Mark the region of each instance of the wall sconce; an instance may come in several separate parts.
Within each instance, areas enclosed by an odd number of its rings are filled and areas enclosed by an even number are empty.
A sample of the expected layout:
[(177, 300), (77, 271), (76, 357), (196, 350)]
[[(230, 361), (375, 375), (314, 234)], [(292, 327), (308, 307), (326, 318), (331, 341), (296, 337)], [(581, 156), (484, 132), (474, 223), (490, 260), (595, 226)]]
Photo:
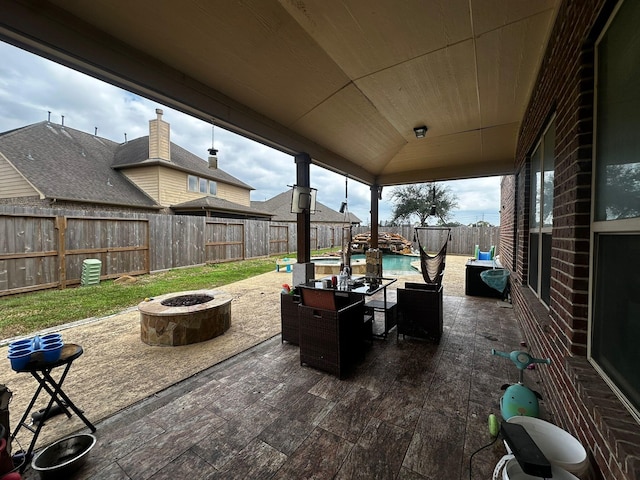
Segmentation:
[(317, 190), (313, 188), (294, 185), (292, 191), (291, 213), (304, 213), (307, 211), (312, 214), (316, 212), (316, 198)]
[(425, 137), (426, 136), (427, 128), (426, 126), (421, 126), (413, 128), (416, 138), (420, 139)]

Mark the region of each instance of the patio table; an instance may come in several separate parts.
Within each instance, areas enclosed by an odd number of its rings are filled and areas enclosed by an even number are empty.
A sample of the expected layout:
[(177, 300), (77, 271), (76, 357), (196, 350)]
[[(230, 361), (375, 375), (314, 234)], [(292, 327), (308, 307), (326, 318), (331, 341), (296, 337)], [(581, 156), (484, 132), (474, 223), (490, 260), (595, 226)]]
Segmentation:
[[(29, 373), (37, 380), (38, 386), (26, 410), (11, 436), (11, 442), (15, 439), (18, 433), (23, 427), (32, 432), (33, 437), (25, 454), (25, 460), (20, 471), (24, 471), (31, 457), (39, 435), (55, 403), (67, 416), (71, 417), (70, 409), (75, 412), (78, 416), (92, 432), (96, 431), (94, 425), (86, 418), (82, 412), (71, 400), (62, 389), (63, 383), (74, 361), (84, 353), (81, 346), (74, 344), (64, 344), (60, 358), (52, 362), (46, 362), (38, 355), (34, 355), (33, 359), (23, 368), (16, 372), (21, 373)], [(43, 412), (35, 430), (31, 425), (27, 424), (27, 420), (37, 400), (44, 390), (50, 397), (47, 405)], [(57, 382), (51, 374), (52, 370), (59, 367), (65, 367)]]
[[(380, 312), (384, 314), (385, 324), (383, 333), (375, 336), (386, 338), (387, 334), (397, 324), (397, 316), (396, 312), (397, 306), (396, 302), (387, 301), (387, 287), (397, 281), (397, 278), (374, 277), (352, 277), (346, 287), (335, 287), (336, 293), (337, 294), (344, 293), (351, 296), (366, 297), (370, 297), (381, 291), (383, 292), (383, 300), (377, 300), (373, 299), (365, 301), (365, 312), (370, 315), (376, 312)], [(308, 282), (305, 286), (316, 288), (325, 288), (321, 279)], [(334, 287), (328, 287), (333, 289)]]

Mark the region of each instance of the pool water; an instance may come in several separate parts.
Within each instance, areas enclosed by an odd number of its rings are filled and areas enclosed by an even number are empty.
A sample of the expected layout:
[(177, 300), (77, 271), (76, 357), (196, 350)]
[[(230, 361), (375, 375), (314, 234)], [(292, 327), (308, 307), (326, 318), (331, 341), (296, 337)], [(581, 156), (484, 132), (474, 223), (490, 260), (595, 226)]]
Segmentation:
[[(421, 260), (419, 256), (407, 255), (396, 255), (392, 254), (388, 255), (383, 255), (383, 275), (394, 275), (415, 274), (419, 271), (411, 266), (411, 262), (417, 261)], [(361, 259), (365, 259), (365, 254), (352, 254), (352, 260)]]
[[(389, 254), (391, 255), (383, 255), (383, 275), (396, 275), (415, 274), (420, 272), (411, 266), (411, 262), (420, 260), (419, 256), (399, 255)], [(333, 264), (340, 263), (340, 259), (336, 257), (337, 258), (330, 258), (312, 259), (311, 261), (318, 264)], [(352, 261), (358, 260), (365, 261), (365, 254), (352, 254)]]

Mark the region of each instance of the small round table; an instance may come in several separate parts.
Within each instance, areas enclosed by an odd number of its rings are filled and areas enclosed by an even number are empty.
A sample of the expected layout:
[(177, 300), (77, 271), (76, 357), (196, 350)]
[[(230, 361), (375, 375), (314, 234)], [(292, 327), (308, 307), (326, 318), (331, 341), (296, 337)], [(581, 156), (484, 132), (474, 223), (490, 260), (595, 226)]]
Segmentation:
[[(31, 457), (37, 440), (43, 426), (50, 413), (55, 402), (68, 417), (72, 417), (69, 409), (75, 412), (78, 416), (92, 432), (96, 431), (94, 425), (84, 416), (82, 412), (70, 399), (62, 389), (63, 383), (74, 361), (84, 353), (81, 346), (74, 344), (65, 344), (62, 349), (60, 358), (52, 362), (45, 362), (40, 352), (33, 353), (30, 361), (24, 368), (15, 371), (19, 373), (30, 373), (37, 381), (39, 385), (32, 398), (25, 412), (11, 436), (12, 442), (23, 427), (32, 432), (33, 437), (25, 456), (26, 460), (20, 471), (24, 471)], [(38, 398), (43, 391), (47, 392), (50, 397), (48, 404), (44, 410), (35, 430), (26, 421)], [(64, 366), (63, 372), (57, 382), (51, 375), (52, 369)]]

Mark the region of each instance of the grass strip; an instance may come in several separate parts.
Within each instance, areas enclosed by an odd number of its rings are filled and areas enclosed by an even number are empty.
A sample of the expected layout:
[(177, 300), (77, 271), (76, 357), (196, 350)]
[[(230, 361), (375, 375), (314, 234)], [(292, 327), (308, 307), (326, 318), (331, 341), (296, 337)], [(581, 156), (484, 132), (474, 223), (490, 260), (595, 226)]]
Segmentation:
[[(118, 284), (111, 280), (103, 281), (97, 285), (74, 288), (45, 290), (4, 297), (0, 297), (0, 339), (18, 336), (26, 336), (40, 330), (87, 318), (111, 315), (137, 304), (147, 298), (178, 291), (215, 288), (274, 270), (276, 258), (282, 258), (283, 256), (223, 263), (209, 264), (203, 266), (175, 269), (153, 274), (138, 276), (133, 284)], [(287, 256), (295, 258), (295, 253)], [(326, 252), (317, 251), (314, 255)]]

